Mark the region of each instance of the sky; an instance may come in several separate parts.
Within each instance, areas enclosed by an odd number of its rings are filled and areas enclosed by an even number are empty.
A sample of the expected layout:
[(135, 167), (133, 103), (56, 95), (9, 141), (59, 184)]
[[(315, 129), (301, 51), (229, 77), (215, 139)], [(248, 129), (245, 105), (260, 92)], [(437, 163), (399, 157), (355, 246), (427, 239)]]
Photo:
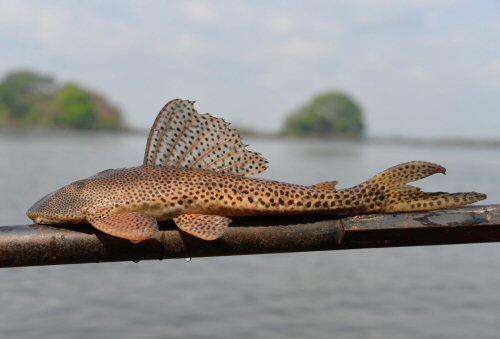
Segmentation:
[(128, 125), (147, 129), (164, 103), (176, 97), (196, 100), (198, 111), (211, 113), (237, 125), (268, 131), (279, 131), (286, 116), (318, 94), (330, 90), (340, 90), (354, 97), (364, 109), (368, 136), (400, 136), (424, 138), (500, 138), (500, 1), (411, 0), (299, 1), (91, 1), (28, 1), (0, 0), (0, 76), (15, 69), (27, 68), (53, 75), (60, 81), (73, 81), (100, 92), (123, 111)]

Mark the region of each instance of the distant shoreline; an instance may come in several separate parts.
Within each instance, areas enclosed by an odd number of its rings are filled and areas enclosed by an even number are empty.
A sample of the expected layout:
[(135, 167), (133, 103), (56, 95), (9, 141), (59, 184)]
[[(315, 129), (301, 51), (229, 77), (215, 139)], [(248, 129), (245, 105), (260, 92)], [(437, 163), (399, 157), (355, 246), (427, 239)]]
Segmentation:
[(285, 136), (279, 133), (267, 133), (254, 132), (250, 133), (241, 133), (243, 137), (253, 138), (268, 139), (308, 140), (333, 141), (349, 142), (373, 144), (392, 145), (417, 146), (430, 146), (434, 147), (443, 146), (471, 147), (484, 148), (482, 147), (493, 148), (500, 148), (500, 139), (486, 139), (464, 138), (455, 137), (441, 138), (409, 138), (394, 136), (383, 137), (379, 136), (358, 138), (345, 136), (333, 138)]
[(0, 134), (32, 134), (36, 135), (51, 134), (115, 134), (142, 134), (145, 130), (126, 127), (121, 127), (109, 129), (100, 128), (90, 129), (63, 128), (59, 127), (31, 126), (0, 126)]
[[(262, 139), (271, 140), (309, 140), (349, 142), (370, 144), (391, 145), (417, 146), (426, 147), (444, 147), (451, 146), (456, 147), (491, 148), (500, 148), (500, 139), (482, 139), (451, 137), (447, 138), (409, 138), (393, 136), (385, 137), (376, 136), (359, 138), (346, 136), (335, 138), (309, 137), (285, 136), (279, 133), (250, 131), (245, 129), (237, 129), (244, 138)], [(34, 134), (38, 135), (49, 134), (76, 134), (80, 135), (89, 134), (106, 134), (115, 135), (119, 134), (144, 136), (146, 138), (150, 130), (127, 126), (115, 129), (83, 129), (61, 128), (39, 127), (0, 126), (0, 133), (11, 134)]]
[(463, 138), (450, 137), (448, 138), (430, 138), (426, 139), (422, 138), (415, 138), (393, 137), (372, 137), (367, 139), (370, 143), (385, 144), (399, 144), (407, 146), (446, 146), (469, 147), (476, 147), (481, 148), (486, 147), (490, 148), (492, 147), (496, 148), (496, 147), (500, 148), (500, 139), (485, 139)]

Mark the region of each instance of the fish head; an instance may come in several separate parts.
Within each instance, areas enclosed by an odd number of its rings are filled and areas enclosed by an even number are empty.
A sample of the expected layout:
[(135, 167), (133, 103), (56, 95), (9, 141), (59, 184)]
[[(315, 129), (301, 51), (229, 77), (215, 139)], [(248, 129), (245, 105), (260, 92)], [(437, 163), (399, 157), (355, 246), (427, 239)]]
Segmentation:
[(63, 187), (58, 190), (47, 195), (35, 203), (27, 212), (28, 217), (38, 224), (54, 224), (77, 223), (85, 221), (85, 212), (88, 205), (87, 179), (83, 179), (72, 183)]

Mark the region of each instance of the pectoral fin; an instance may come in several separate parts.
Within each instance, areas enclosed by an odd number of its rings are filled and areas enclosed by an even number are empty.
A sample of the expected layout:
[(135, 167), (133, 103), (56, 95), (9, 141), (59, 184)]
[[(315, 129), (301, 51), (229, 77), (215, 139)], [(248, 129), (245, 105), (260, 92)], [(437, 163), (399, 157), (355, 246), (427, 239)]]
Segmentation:
[(183, 214), (173, 219), (177, 226), (183, 231), (204, 240), (214, 240), (221, 237), (231, 221), (232, 220), (223, 216), (194, 214)]
[(90, 224), (99, 230), (110, 235), (130, 240), (135, 243), (151, 238), (158, 230), (158, 225), (156, 219), (144, 213), (136, 212), (120, 214), (113, 214), (102, 217), (91, 217), (87, 218)]

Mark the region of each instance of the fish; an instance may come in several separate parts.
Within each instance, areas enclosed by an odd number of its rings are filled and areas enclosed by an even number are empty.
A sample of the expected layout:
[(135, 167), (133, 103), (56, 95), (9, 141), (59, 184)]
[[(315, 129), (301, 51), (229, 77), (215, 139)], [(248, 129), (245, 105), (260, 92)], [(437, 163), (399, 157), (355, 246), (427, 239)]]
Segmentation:
[(34, 204), (27, 212), (27, 216), (38, 224), (72, 224), (89, 223), (101, 232), (137, 243), (152, 238), (159, 230), (157, 223), (172, 219), (180, 230), (203, 240), (211, 241), (222, 237), (233, 217), (264, 215), (290, 215), (327, 213), (358, 214), (426, 211), (464, 205), (487, 199), (485, 194), (473, 192), (452, 193), (440, 192), (425, 192), (409, 183), (437, 173), (446, 173), (445, 168), (437, 164), (424, 161), (411, 161), (394, 166), (353, 187), (337, 189), (337, 181), (326, 181), (313, 185), (303, 185), (251, 177), (267, 170), (268, 162), (262, 155), (249, 149), (235, 129), (222, 119), (211, 115), (198, 113), (194, 106), (194, 101), (174, 99), (162, 107), (149, 133), (142, 166), (105, 170), (85, 179), (73, 182), (47, 195)]

